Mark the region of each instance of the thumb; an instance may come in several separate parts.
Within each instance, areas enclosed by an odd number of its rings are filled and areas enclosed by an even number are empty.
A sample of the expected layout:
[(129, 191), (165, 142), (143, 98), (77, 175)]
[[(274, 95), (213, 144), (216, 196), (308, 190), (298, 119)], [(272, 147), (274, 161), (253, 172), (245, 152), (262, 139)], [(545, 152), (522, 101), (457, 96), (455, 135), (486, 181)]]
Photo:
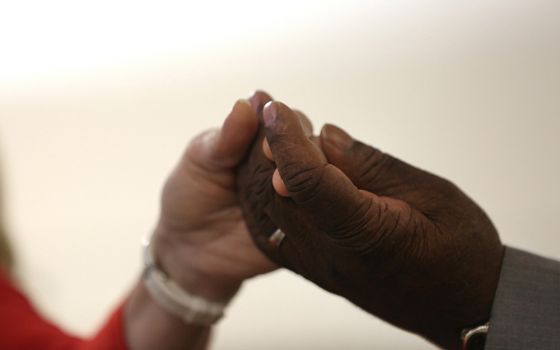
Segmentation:
[(225, 120), (219, 135), (219, 137), (212, 153), (212, 158), (217, 162), (226, 167), (235, 167), (244, 156), (256, 133), (258, 126), (258, 122), (255, 114), (251, 107), (250, 103), (246, 100), (240, 98), (236, 103), (228, 116)]
[(285, 185), (289, 196), (295, 203), (303, 211), (318, 225), (328, 232), (334, 234), (341, 230), (348, 229), (355, 220), (361, 220), (369, 210), (377, 210), (379, 203), (378, 198), (373, 194), (366, 195), (356, 187), (344, 173), (334, 166), (329, 164), (321, 151), (306, 134), (298, 115), (287, 106), (279, 102), (269, 102), (264, 109), (263, 116), (266, 137), (279, 173)]
[(241, 99), (236, 102), (231, 112), (225, 119), (221, 129), (217, 130), (212, 130), (202, 134), (195, 138), (187, 151), (189, 158), (194, 161), (197, 165), (206, 170), (214, 171), (218, 171), (230, 169), (238, 165), (255, 137), (258, 126), (257, 118), (248, 101)]

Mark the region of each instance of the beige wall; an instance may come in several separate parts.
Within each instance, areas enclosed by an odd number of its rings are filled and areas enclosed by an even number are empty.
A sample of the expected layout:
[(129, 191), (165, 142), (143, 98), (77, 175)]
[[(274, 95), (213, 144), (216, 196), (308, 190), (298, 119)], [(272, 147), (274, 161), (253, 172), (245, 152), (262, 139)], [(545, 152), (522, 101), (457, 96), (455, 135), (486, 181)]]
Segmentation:
[[(318, 127), (328, 121), (340, 124), (360, 138), (413, 163), (454, 180), (490, 213), (505, 242), (559, 259), (560, 161), (560, 3), (556, 1), (396, 1), (288, 1), (271, 3), (250, 1), (196, 4), (97, 2), (88, 9), (73, 2), (38, 2), (31, 6), (18, 2), (0, 6), (0, 144), (6, 180), (8, 217), (25, 285), (42, 310), (66, 328), (81, 333), (91, 332), (128, 290), (140, 271), (140, 237), (151, 230), (157, 214), (160, 185), (190, 137), (205, 128), (219, 124), (235, 100), (257, 86), (268, 89), (274, 96), (306, 111)], [(341, 299), (327, 294), (289, 272), (278, 272), (249, 282), (232, 306), (216, 338), (216, 349), (431, 349), (424, 341), (383, 324)]]

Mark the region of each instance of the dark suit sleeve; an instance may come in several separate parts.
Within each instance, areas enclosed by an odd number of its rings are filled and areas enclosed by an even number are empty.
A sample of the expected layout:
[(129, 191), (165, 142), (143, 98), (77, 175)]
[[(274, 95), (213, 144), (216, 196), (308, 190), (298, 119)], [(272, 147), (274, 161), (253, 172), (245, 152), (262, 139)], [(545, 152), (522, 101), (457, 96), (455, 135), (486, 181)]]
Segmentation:
[(536, 349), (540, 350), (555, 349), (560, 349), (560, 262), (538, 256), (513, 248), (507, 247), (505, 254), (490, 321), (490, 327), (485, 350), (499, 350)]

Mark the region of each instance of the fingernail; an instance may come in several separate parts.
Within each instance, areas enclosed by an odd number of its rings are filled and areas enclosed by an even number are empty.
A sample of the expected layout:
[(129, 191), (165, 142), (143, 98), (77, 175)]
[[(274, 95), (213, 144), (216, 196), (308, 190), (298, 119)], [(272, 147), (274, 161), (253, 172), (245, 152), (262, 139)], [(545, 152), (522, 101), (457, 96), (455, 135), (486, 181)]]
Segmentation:
[(249, 104), (252, 108), (253, 110), (257, 111), (259, 107), (259, 100), (257, 96), (258, 96), (259, 91), (257, 88), (249, 93), (248, 99)]
[(329, 143), (335, 147), (341, 150), (345, 150), (350, 148), (353, 144), (353, 140), (351, 136), (341, 129), (333, 125), (328, 124), (323, 127), (321, 132), (321, 136), (323, 140)]
[(273, 126), (271, 125), (275, 123), (277, 116), (277, 112), (275, 107), (274, 109), (274, 106), (273, 101), (269, 101), (269, 102), (265, 104), (263, 111), (263, 118), (265, 126), (266, 127), (268, 127)]
[(238, 100), (237, 100), (233, 107), (232, 111), (234, 111), (240, 108), (242, 108), (243, 105), (250, 107), (251, 107), (251, 105), (249, 101), (245, 99), (240, 99)]
[(269, 160), (273, 161), (274, 159), (270, 146), (267, 139), (265, 137), (263, 140), (262, 146), (262, 150), (264, 154)]

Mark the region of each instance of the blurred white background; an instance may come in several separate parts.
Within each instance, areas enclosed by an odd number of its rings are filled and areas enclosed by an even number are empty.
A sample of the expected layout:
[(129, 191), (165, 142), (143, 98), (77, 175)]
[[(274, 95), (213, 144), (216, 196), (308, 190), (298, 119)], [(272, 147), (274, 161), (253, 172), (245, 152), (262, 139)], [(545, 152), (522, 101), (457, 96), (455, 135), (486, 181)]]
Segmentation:
[[(224, 1), (4, 1), (0, 2), (0, 146), (11, 237), (15, 242), (24, 285), (43, 312), (69, 330), (90, 335), (128, 291), (141, 270), (139, 238), (151, 230), (157, 215), (160, 186), (189, 139), (201, 130), (219, 125), (235, 101), (255, 88), (266, 88), (273, 96), (305, 111), (318, 127), (328, 121), (339, 124), (358, 137), (412, 163), (452, 179), (489, 212), (506, 243), (560, 259), (560, 182), (560, 2), (555, 0), (497, 1), (394, 0), (390, 1)], [(278, 272), (248, 282), (219, 327), (214, 349), (432, 349), (431, 344), (389, 326), (288, 272)]]

